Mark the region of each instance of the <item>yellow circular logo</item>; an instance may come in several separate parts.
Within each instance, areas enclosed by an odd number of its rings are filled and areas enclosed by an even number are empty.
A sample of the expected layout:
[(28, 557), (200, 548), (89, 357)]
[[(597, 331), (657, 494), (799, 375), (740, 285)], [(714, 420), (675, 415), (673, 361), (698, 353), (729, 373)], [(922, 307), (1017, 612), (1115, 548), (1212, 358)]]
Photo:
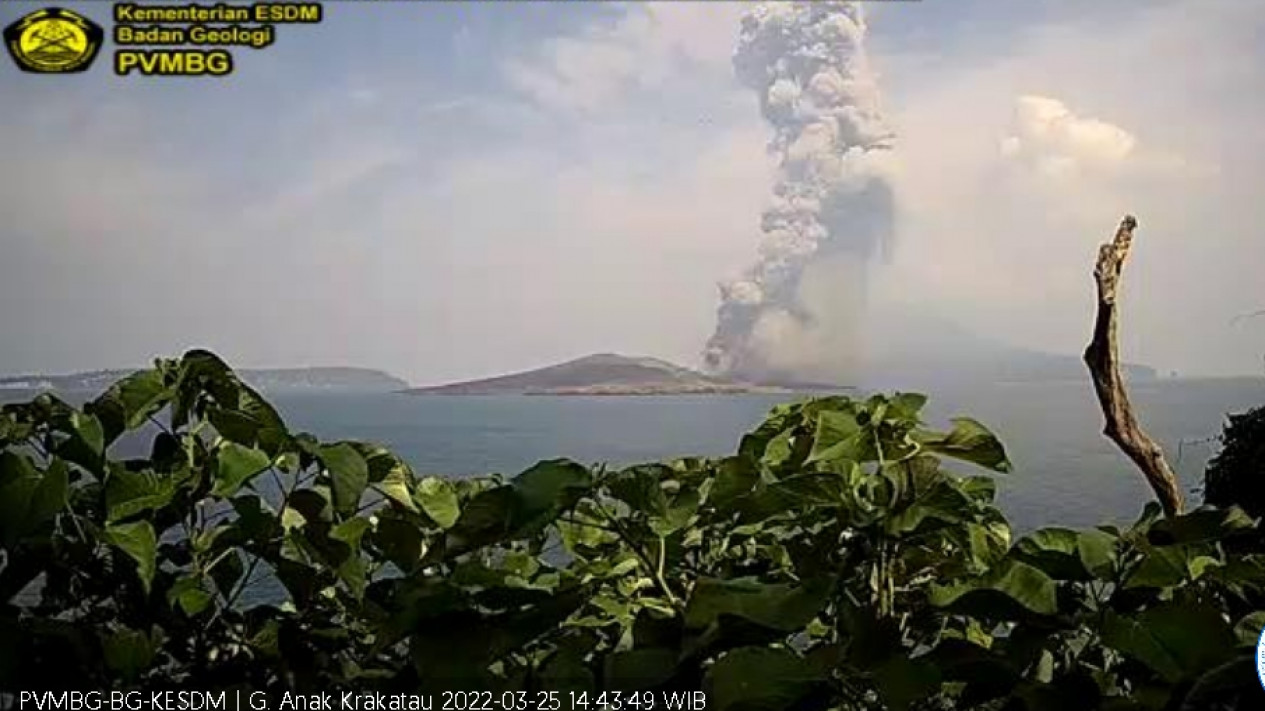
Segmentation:
[(71, 73), (85, 71), (95, 58), (102, 43), (103, 35), (102, 29), (90, 20), (74, 12), (58, 8), (49, 8), (28, 14), (7, 27), (4, 32), (5, 44), (18, 66), (25, 71), (39, 73)]

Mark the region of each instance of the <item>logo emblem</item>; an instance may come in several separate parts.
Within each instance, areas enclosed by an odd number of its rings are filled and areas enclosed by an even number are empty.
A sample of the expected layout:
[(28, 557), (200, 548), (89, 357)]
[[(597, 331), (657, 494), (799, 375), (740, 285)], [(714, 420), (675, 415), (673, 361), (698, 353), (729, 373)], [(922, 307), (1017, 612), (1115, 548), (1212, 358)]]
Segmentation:
[(1256, 649), (1256, 666), (1259, 680), (1263, 688), (1265, 688), (1265, 629), (1263, 629), (1258, 641)]
[(27, 14), (4, 29), (3, 35), (6, 47), (20, 70), (35, 73), (74, 73), (86, 71), (95, 59), (102, 44), (104, 33), (100, 26), (75, 12), (58, 8), (48, 8)]

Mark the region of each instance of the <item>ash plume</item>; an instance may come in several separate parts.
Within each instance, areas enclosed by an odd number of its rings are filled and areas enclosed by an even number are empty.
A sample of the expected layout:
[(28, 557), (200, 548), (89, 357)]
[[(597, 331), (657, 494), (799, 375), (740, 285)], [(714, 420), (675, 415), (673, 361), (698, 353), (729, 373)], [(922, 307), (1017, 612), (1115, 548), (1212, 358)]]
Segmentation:
[(894, 140), (880, 109), (876, 80), (868, 62), (864, 44), (867, 29), (859, 5), (852, 2), (774, 2), (758, 5), (744, 16), (733, 63), (738, 79), (758, 94), (762, 114), (774, 131), (769, 147), (779, 163), (772, 204), (762, 213), (763, 236), (758, 261), (739, 278), (721, 284), (717, 326), (703, 353), (707, 369), (750, 379), (803, 379), (839, 377), (846, 369), (855, 325), (863, 307), (867, 266), (890, 246), (894, 216), (892, 191), (883, 169)]

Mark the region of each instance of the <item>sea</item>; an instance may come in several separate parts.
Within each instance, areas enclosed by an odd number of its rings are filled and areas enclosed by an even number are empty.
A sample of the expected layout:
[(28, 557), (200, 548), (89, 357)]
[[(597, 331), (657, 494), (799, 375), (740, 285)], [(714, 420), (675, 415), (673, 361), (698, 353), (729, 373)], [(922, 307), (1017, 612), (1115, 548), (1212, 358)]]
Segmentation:
[[(265, 393), (293, 431), (309, 431), (324, 440), (357, 439), (383, 444), (407, 460), (418, 474), (465, 477), (496, 472), (510, 476), (543, 459), (566, 457), (582, 463), (621, 466), (687, 456), (723, 456), (735, 452), (743, 434), (755, 428), (775, 405), (803, 397), (790, 395), (568, 396), (450, 396), (291, 390)], [(1049, 526), (1085, 527), (1100, 524), (1123, 524), (1135, 520), (1152, 494), (1131, 462), (1102, 435), (1102, 417), (1088, 379), (1040, 382), (943, 384), (932, 387), (923, 418), (933, 427), (948, 428), (951, 416), (972, 416), (993, 430), (1003, 442), (1014, 466), (1012, 473), (996, 475), (998, 502), (1018, 532)], [(1192, 506), (1199, 504), (1203, 470), (1219, 447), (1218, 438), (1228, 415), (1265, 405), (1265, 377), (1207, 379), (1150, 379), (1131, 382), (1128, 389), (1143, 427), (1162, 445)], [(146, 432), (126, 447), (120, 456), (137, 456), (148, 450)], [(0, 391), (0, 402), (28, 399), (31, 392)], [(963, 474), (990, 474), (963, 462), (951, 465)], [(89, 394), (62, 393), (66, 401), (83, 402)]]
[[(782, 395), (582, 396), (414, 396), (398, 394), (336, 394), (297, 392), (269, 395), (292, 429), (309, 431), (324, 439), (362, 439), (384, 444), (408, 461), (418, 473), (462, 477), (494, 472), (512, 475), (543, 459), (566, 457), (583, 463), (621, 466), (684, 456), (721, 456), (735, 452), (742, 435), (757, 426), (773, 406), (796, 398)], [(1152, 496), (1138, 471), (1102, 434), (1102, 416), (1088, 380), (936, 387), (923, 414), (930, 425), (948, 427), (951, 416), (971, 416), (991, 428), (1005, 445), (1014, 466), (1012, 473), (997, 476), (999, 504), (1018, 531), (1051, 526), (1085, 527), (1105, 523), (1124, 524), (1135, 519)], [(1143, 426), (1163, 446), (1192, 504), (1199, 504), (1203, 470), (1218, 447), (1218, 439), (1227, 415), (1265, 404), (1265, 378), (1159, 379), (1131, 383), (1129, 391)], [(985, 473), (968, 464), (953, 464), (963, 474)]]
[[(309, 431), (324, 440), (357, 439), (384, 444), (410, 463), (418, 474), (464, 477), (495, 472), (510, 476), (543, 459), (565, 457), (587, 464), (622, 466), (686, 456), (722, 456), (735, 452), (742, 435), (756, 427), (772, 407), (798, 398), (788, 395), (580, 396), (422, 396), (387, 393), (294, 391), (268, 393), (292, 431)], [(1089, 381), (937, 385), (923, 414), (929, 425), (948, 428), (951, 416), (971, 416), (992, 429), (1004, 443), (1014, 467), (1010, 474), (990, 474), (963, 462), (950, 465), (963, 474), (989, 474), (996, 477), (999, 504), (1018, 535), (1051, 526), (1081, 528), (1104, 524), (1128, 525), (1154, 497), (1133, 465), (1101, 434), (1102, 418)], [(1219, 448), (1218, 438), (1227, 416), (1265, 404), (1265, 378), (1147, 380), (1130, 384), (1131, 397), (1143, 426), (1163, 446), (1192, 507), (1201, 503), (1200, 487), (1205, 466)], [(275, 603), (286, 598), (283, 587), (269, 575), (253, 582), (239, 604)], [(141, 456), (152, 432), (132, 436), (117, 456)], [(41, 578), (14, 599), (20, 604), (34, 604), (43, 583)], [(34, 393), (0, 392), (0, 402), (28, 399)], [(90, 394), (61, 393), (68, 402), (83, 402)]]

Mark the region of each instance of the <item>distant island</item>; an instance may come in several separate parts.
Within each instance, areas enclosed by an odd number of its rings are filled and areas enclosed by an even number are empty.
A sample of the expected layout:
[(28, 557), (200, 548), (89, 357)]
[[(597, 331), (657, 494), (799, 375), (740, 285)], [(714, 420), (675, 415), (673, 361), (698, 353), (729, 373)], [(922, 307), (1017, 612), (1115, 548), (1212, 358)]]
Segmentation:
[(828, 386), (812, 385), (795, 386), (755, 384), (701, 373), (660, 359), (604, 353), (591, 355), (552, 366), (495, 377), (406, 390), (406, 395), (506, 395), (611, 396), (702, 394), (786, 393), (794, 391), (832, 389)]
[[(308, 368), (244, 369), (236, 371), (246, 383), (262, 391), (336, 391), (395, 392), (409, 387), (408, 382), (382, 371), (349, 367), (310, 367)], [(0, 390), (81, 392), (105, 390), (110, 384), (140, 369), (115, 369), (58, 375), (42, 374), (0, 377)]]

